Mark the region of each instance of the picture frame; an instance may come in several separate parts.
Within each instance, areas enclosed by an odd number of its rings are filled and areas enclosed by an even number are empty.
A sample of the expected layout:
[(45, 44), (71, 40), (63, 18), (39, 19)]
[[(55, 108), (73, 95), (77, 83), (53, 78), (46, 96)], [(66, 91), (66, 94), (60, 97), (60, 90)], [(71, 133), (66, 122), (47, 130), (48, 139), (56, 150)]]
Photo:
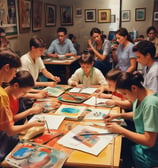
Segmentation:
[(121, 15), (121, 21), (124, 22), (129, 22), (130, 20), (130, 10), (122, 10)]
[(56, 26), (56, 5), (52, 4), (50, 4), (46, 3), (45, 6), (45, 26), (50, 26), (48, 27), (52, 26)]
[(73, 25), (73, 8), (70, 6), (60, 6), (60, 11), (61, 25), (64, 26), (69, 26)]
[(31, 1), (29, 0), (20, 0), (19, 3), (19, 29), (20, 33), (22, 33), (29, 32), (31, 28)]
[(85, 9), (85, 22), (96, 22), (96, 9)]
[(110, 23), (111, 21), (111, 9), (98, 9), (98, 23)]
[(8, 1), (10, 0), (3, 0), (1, 1), (0, 2), (0, 7), (1, 5), (0, 12), (0, 27), (4, 28), (7, 38), (13, 38), (17, 37), (18, 33), (18, 22), (17, 5), (18, 5), (16, 0)]
[(43, 0), (32, 0), (32, 31), (40, 31), (42, 27), (42, 14), (43, 4)]
[(82, 17), (82, 9), (80, 8), (76, 8), (75, 12), (75, 16), (78, 17)]
[(154, 12), (154, 19), (152, 20), (157, 21), (158, 21), (158, 12)]
[(135, 11), (135, 20), (138, 21), (145, 21), (146, 17), (146, 8), (136, 8)]

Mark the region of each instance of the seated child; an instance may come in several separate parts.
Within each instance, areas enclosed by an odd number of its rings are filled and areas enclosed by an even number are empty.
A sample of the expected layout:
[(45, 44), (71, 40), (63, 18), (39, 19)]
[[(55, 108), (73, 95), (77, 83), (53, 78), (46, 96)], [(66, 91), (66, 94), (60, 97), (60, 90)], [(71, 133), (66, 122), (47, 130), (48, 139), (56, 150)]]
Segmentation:
[(105, 86), (107, 83), (105, 79), (105, 78), (100, 70), (94, 67), (93, 68), (94, 60), (94, 54), (91, 52), (85, 51), (81, 56), (79, 60), (79, 63), (81, 67), (77, 69), (74, 73), (68, 80), (68, 84), (72, 86), (79, 87), (91, 87), (93, 85), (101, 85), (101, 87)]
[(116, 105), (126, 110), (130, 110), (132, 107), (132, 103), (129, 101), (125, 99), (123, 99), (123, 96), (119, 93), (115, 91), (115, 86), (117, 78), (121, 73), (121, 70), (119, 69), (112, 69), (106, 74), (106, 78), (108, 85), (108, 91), (112, 92), (108, 94), (102, 93), (97, 96), (101, 98), (112, 99), (108, 101), (106, 101), (106, 105)]
[(14, 122), (16, 122), (21, 119), (25, 118), (29, 115), (31, 115), (36, 114), (41, 112), (43, 108), (42, 106), (34, 106), (31, 108), (30, 108), (23, 112), (19, 113), (18, 114), (19, 108), (19, 98), (24, 97), (26, 93), (30, 91), (35, 84), (32, 75), (27, 71), (19, 71), (15, 74), (17, 75), (10, 81), (10, 85), (7, 87), (5, 89), (9, 97), (10, 103), (10, 107), (12, 111), (14, 120)]

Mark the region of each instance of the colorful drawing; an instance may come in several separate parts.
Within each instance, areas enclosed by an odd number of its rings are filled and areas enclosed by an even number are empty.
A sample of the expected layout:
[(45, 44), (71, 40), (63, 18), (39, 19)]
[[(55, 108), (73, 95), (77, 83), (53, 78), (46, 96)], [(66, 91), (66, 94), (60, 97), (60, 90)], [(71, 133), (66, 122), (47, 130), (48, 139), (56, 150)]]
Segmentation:
[(64, 90), (54, 87), (55, 88), (51, 87), (47, 87), (43, 89), (43, 90), (47, 91), (49, 96), (52, 96), (57, 97), (63, 93), (64, 93)]
[(86, 107), (84, 106), (80, 106), (66, 105), (64, 105), (64, 104), (60, 106), (59, 109), (54, 113), (63, 115), (68, 118), (78, 119), (78, 116), (79, 118), (84, 111)]
[(96, 135), (91, 135), (81, 136), (81, 134), (94, 134), (98, 133), (95, 131), (91, 131), (83, 129), (83, 130), (73, 137), (75, 139), (87, 146), (90, 147), (94, 146), (98, 140), (98, 136)]
[(33, 144), (25, 143), (19, 143), (9, 155), (5, 159), (7, 163), (16, 167), (21, 168), (38, 168), (40, 167), (45, 168), (49, 167), (56, 168), (61, 168), (64, 162), (67, 157), (67, 154), (63, 152), (53, 149)]

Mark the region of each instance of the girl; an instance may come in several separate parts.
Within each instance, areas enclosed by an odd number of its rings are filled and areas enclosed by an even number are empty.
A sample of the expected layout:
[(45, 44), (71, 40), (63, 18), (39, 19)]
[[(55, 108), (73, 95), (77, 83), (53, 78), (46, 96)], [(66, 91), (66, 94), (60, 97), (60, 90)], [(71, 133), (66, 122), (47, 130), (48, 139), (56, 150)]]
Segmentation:
[[(109, 131), (114, 133), (118, 133), (135, 142), (136, 144), (132, 146), (132, 152), (134, 161), (136, 168), (152, 168), (158, 166), (158, 136), (157, 138), (158, 129), (157, 125), (158, 121), (158, 100), (157, 96), (152, 93), (154, 92), (150, 90), (143, 87), (142, 82), (143, 82), (143, 78), (141, 74), (137, 72), (133, 74), (131, 73), (125, 72), (121, 74), (117, 80), (116, 87), (117, 91), (118, 91), (128, 100), (133, 102), (133, 112), (129, 113), (115, 114), (110, 114), (106, 116), (105, 117), (105, 122)], [(136, 132), (131, 131), (126, 129), (115, 123), (109, 122), (113, 119), (118, 117), (127, 118), (133, 118), (135, 124)]]
[(132, 40), (128, 32), (125, 28), (120, 28), (120, 29), (116, 31), (116, 39), (119, 44), (117, 50), (116, 49), (116, 54), (115, 56), (113, 55), (115, 57), (117, 57), (118, 64), (117, 62), (116, 68), (118, 68), (122, 70), (123, 72), (125, 71), (130, 72), (134, 72), (132, 71), (136, 70), (136, 58), (135, 54), (132, 50), (134, 45)]

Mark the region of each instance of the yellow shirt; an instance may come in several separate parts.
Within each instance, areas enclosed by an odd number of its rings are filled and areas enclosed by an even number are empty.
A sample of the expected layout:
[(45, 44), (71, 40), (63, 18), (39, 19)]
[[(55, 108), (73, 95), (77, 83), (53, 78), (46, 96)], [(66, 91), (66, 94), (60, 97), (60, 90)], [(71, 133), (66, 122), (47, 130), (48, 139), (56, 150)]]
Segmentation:
[(13, 116), (12, 112), (10, 108), (9, 98), (5, 90), (1, 87), (0, 88), (0, 131), (4, 130), (12, 124), (14, 124), (13, 120)]

